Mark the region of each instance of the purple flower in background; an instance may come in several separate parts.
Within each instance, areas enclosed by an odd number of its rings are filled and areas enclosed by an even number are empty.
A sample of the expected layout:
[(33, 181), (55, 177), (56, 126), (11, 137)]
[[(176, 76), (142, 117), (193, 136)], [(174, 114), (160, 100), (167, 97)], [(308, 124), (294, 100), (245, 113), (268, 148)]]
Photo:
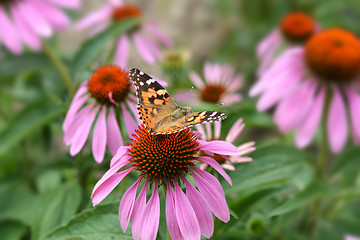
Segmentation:
[[(274, 112), (274, 119), (282, 132), (288, 132), (292, 130), (296, 130), (295, 140), (298, 147), (305, 147), (310, 143), (319, 125), (323, 114), (325, 118), (328, 141), (333, 154), (341, 151), (346, 143), (348, 131), (348, 123), (347, 116), (349, 116), (354, 142), (359, 145), (360, 141), (360, 77), (359, 73), (360, 65), (360, 43), (358, 38), (350, 32), (340, 29), (329, 29), (319, 33), (310, 38), (304, 47), (297, 47), (288, 50), (275, 60), (272, 66), (266, 70), (250, 91), (250, 96), (260, 95), (257, 108), (260, 112), (277, 105)], [(324, 109), (329, 109), (326, 113)]]
[[(170, 235), (174, 239), (200, 239), (202, 235), (209, 238), (213, 235), (214, 226), (212, 213), (222, 221), (227, 222), (230, 218), (229, 210), (222, 187), (217, 179), (207, 172), (196, 167), (195, 162), (205, 163), (211, 166), (223, 176), (232, 185), (230, 178), (218, 162), (209, 156), (197, 156), (198, 151), (205, 151), (209, 153), (233, 156), (241, 155), (237, 148), (229, 142), (216, 140), (209, 142), (197, 140), (195, 135), (189, 128), (178, 133), (168, 134), (151, 135), (142, 124), (133, 136), (132, 143), (127, 147), (121, 147), (111, 161), (110, 168), (96, 184), (92, 193), (92, 201), (94, 205), (98, 204), (131, 172), (139, 173), (138, 179), (124, 194), (120, 202), (119, 213), (120, 225), (125, 233), (130, 220), (133, 239), (155, 239), (158, 231), (160, 214), (160, 204), (158, 190), (161, 185), (166, 195), (166, 219)], [(147, 189), (152, 189), (152, 194), (148, 202), (146, 197)], [(140, 186), (141, 190), (137, 197), (137, 190)], [(186, 195), (181, 189), (186, 187)], [(196, 187), (189, 183), (194, 182)], [(189, 181), (190, 177), (194, 181)]]
[[(171, 41), (157, 26), (153, 21), (143, 21), (141, 25), (127, 33), (120, 35), (117, 44), (115, 57), (117, 65), (126, 68), (129, 51), (129, 44), (130, 40), (134, 43), (136, 48), (143, 59), (148, 63), (153, 64), (162, 59), (163, 56), (160, 50), (159, 43), (169, 47), (173, 44)], [(123, 3), (121, 0), (108, 0), (101, 8), (89, 14), (76, 24), (76, 29), (91, 29), (95, 33), (104, 29), (112, 23), (121, 21), (132, 18), (142, 18), (142, 11), (137, 6)]]
[(226, 106), (239, 102), (242, 98), (241, 94), (237, 92), (243, 86), (243, 78), (241, 74), (236, 74), (235, 69), (228, 65), (223, 65), (216, 63), (213, 64), (209, 63), (205, 63), (204, 68), (204, 82), (201, 78), (196, 72), (190, 72), (190, 78), (193, 83), (199, 90), (195, 92), (189, 91), (191, 90), (178, 91), (175, 98), (180, 102), (184, 102), (191, 101), (191, 103), (198, 102), (202, 101), (212, 103), (222, 103)]
[(39, 50), (41, 47), (41, 39), (51, 37), (54, 31), (59, 31), (69, 26), (70, 22), (69, 18), (67, 16), (60, 8), (78, 9), (81, 5), (81, 0), (24, 0), (20, 1), (14, 0), (9, 0), (7, 1), (1, 1), (0, 6), (0, 42), (14, 54), (20, 54), (23, 50), (22, 43), (23, 43), (33, 50)]
[[(202, 152), (202, 155), (209, 156), (215, 159), (225, 169), (233, 171), (235, 168), (233, 164), (237, 163), (246, 162), (252, 161), (252, 158), (242, 156), (254, 151), (256, 149), (254, 146), (256, 142), (252, 141), (243, 144), (237, 147), (240, 154), (235, 156), (231, 156), (216, 154), (212, 154), (206, 151)], [(197, 125), (195, 126), (198, 132), (201, 133), (200, 139), (210, 142), (214, 140), (223, 140), (220, 138), (221, 128), (221, 122), (216, 122), (212, 124), (208, 123), (201, 125)], [(225, 141), (233, 144), (235, 140), (239, 137), (245, 126), (242, 119), (240, 117), (234, 124), (229, 131), (225, 139)], [(205, 169), (209, 164), (205, 163), (201, 165), (201, 169)], [(213, 124), (213, 130), (211, 126), (212, 126)]]
[(304, 13), (300, 12), (294, 12), (288, 14), (284, 16), (280, 23), (280, 26), (271, 31), (263, 40), (261, 40), (257, 47), (257, 56), (261, 64), (257, 72), (259, 76), (270, 67), (274, 59), (283, 52), (290, 47), (292, 47), (295, 45), (303, 45), (306, 40), (319, 30), (319, 25), (311, 17)]
[(357, 237), (350, 235), (346, 235), (345, 238), (345, 240), (360, 240), (360, 238), (358, 237)]
[(107, 144), (110, 151), (113, 155), (117, 152), (118, 148), (123, 145), (123, 141), (117, 117), (124, 119), (127, 131), (130, 134), (134, 132), (137, 127), (138, 123), (133, 116), (137, 116), (136, 103), (137, 99), (134, 95), (134, 91), (130, 82), (127, 70), (122, 69), (116, 66), (102, 66), (94, 72), (90, 79), (83, 83), (73, 99), (63, 124), (64, 136), (64, 141), (66, 145), (70, 145), (70, 155), (74, 156), (82, 149), (87, 139), (93, 124), (94, 124), (92, 144), (92, 150), (95, 160), (100, 163), (103, 160)]

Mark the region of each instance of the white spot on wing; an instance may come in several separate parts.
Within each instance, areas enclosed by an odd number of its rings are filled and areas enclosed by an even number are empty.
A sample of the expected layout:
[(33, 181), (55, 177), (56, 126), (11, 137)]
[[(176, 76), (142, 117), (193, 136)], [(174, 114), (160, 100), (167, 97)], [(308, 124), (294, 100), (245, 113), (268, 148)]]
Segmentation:
[(149, 86), (150, 84), (155, 82), (155, 80), (153, 79), (148, 79), (146, 82)]

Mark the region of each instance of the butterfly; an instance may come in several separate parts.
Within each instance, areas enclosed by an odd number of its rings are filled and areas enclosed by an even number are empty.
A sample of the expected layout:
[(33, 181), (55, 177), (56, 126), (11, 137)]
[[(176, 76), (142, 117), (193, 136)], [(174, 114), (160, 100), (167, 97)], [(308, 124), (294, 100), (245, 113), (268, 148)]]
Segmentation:
[(202, 124), (208, 122), (220, 121), (226, 118), (226, 114), (213, 111), (192, 112), (192, 107), (180, 107), (162, 86), (150, 76), (139, 70), (134, 68), (130, 70), (129, 75), (130, 79), (135, 86), (138, 100), (137, 111), (138, 109), (139, 116), (150, 134), (168, 134), (177, 132), (195, 125)]

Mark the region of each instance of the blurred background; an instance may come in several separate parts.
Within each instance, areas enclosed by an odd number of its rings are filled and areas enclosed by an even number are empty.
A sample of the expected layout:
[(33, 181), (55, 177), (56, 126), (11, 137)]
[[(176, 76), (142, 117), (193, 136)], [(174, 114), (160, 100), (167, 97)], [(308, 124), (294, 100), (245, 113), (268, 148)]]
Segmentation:
[[(241, 164), (231, 174), (235, 187), (224, 186), (232, 216), (231, 221), (226, 224), (216, 220), (214, 239), (343, 239), (347, 233), (360, 236), (360, 209), (359, 203), (360, 181), (360, 149), (350, 143), (340, 155), (331, 157), (333, 175), (324, 182), (314, 182), (314, 171), (312, 167), (318, 148), (318, 136), (311, 146), (304, 150), (294, 148), (293, 134), (281, 135), (273, 122), (270, 113), (256, 111), (256, 99), (248, 97), (248, 90), (256, 80), (256, 71), (259, 65), (256, 55), (256, 47), (260, 40), (277, 27), (283, 16), (292, 11), (303, 11), (318, 21), (323, 28), (342, 27), (360, 37), (360, 2), (356, 0), (210, 0), (153, 0), (127, 1), (138, 6), (143, 10), (145, 18), (155, 20), (159, 26), (174, 42), (174, 47), (189, 56), (187, 64), (188, 68), (201, 73), (205, 62), (210, 61), (230, 64), (240, 73), (244, 74), (243, 100), (224, 111), (230, 116), (223, 124), (226, 130), (241, 116), (247, 127), (237, 143), (256, 141), (257, 150), (252, 154), (253, 162)], [(137, 177), (133, 176), (115, 191), (98, 208), (93, 208), (89, 197), (94, 185), (108, 168), (111, 154), (107, 153), (103, 164), (94, 163), (88, 142), (81, 155), (73, 158), (69, 154), (69, 148), (63, 144), (62, 124), (71, 99), (61, 78), (46, 54), (42, 51), (26, 51), (17, 57), (0, 44), (0, 239), (131, 239), (131, 235), (122, 233), (117, 218), (118, 204), (125, 188)], [(77, 53), (89, 37), (89, 32), (76, 30), (70, 27), (47, 40), (54, 51), (58, 53), (65, 65), (70, 68)], [(132, 44), (128, 68), (135, 67), (169, 82), (171, 78), (163, 69), (162, 63), (149, 65), (140, 57)], [(66, 11), (73, 22), (103, 5), (102, 1), (84, 0), (80, 11)], [(100, 57), (90, 68), (79, 74), (74, 82), (78, 85), (88, 78), (92, 71), (103, 64)], [(316, 209), (320, 196), (325, 203), (318, 215), (311, 215)], [(179, 88), (191, 88), (191, 82), (186, 78)], [(160, 231), (158, 239), (166, 239), (168, 234)], [(170, 83), (169, 92), (174, 92), (174, 87)], [(294, 198), (292, 202), (281, 205)]]

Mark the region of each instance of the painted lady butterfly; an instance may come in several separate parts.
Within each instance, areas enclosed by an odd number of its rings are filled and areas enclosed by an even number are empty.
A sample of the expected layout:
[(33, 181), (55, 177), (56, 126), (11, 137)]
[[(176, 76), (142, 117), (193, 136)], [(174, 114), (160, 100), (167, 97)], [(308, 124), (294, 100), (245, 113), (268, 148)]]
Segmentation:
[(138, 107), (137, 107), (140, 118), (146, 127), (150, 134), (168, 134), (177, 132), (189, 127), (199, 124), (202, 124), (208, 122), (220, 121), (226, 118), (226, 114), (212, 111), (192, 112), (192, 107), (180, 107), (162, 86), (150, 76), (139, 70), (134, 68), (129, 71), (130, 78), (136, 88), (136, 93), (138, 100)]

